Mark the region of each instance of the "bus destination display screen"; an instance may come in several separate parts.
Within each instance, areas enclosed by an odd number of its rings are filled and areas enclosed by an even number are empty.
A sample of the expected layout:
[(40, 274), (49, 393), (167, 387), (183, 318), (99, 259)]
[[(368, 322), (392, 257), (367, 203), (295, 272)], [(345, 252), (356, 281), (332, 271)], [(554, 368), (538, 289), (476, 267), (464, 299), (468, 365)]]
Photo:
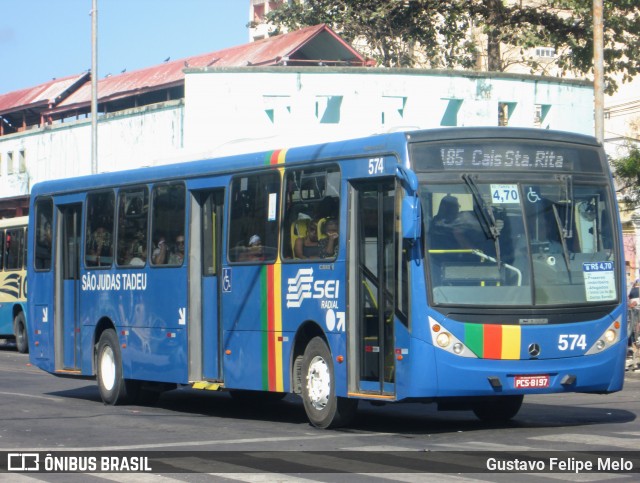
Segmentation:
[(434, 143), (426, 142), (415, 143), (411, 147), (412, 165), (416, 171), (429, 170), (459, 170), (463, 171), (486, 170), (546, 172), (602, 172), (602, 167), (596, 150), (591, 148), (573, 147), (568, 148), (558, 143), (545, 144), (525, 142), (502, 142), (498, 140), (488, 140), (484, 142), (476, 141), (472, 142), (460, 141), (438, 142)]

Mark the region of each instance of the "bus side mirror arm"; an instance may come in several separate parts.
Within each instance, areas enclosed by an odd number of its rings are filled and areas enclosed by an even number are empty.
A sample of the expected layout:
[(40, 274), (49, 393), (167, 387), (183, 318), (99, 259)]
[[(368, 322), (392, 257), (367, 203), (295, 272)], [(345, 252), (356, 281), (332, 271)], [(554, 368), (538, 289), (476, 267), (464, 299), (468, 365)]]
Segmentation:
[(398, 177), (405, 191), (402, 202), (401, 212), (402, 232), (403, 238), (411, 242), (415, 242), (419, 239), (421, 231), (421, 207), (418, 195), (418, 179), (414, 172), (398, 165)]

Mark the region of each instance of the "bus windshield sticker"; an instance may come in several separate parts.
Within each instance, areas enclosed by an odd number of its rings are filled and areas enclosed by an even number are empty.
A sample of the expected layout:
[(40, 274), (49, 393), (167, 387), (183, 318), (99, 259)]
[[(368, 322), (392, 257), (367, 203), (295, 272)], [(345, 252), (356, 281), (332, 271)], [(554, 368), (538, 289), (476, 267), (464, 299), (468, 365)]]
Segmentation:
[(603, 262), (583, 263), (583, 269), (587, 301), (601, 301), (614, 300), (616, 297), (616, 292), (614, 272), (614, 262), (610, 261)]
[(268, 208), (268, 221), (275, 221), (276, 219), (277, 207), (277, 193), (270, 193), (269, 195)]
[(495, 204), (519, 204), (520, 202), (518, 187), (516, 184), (490, 184), (492, 203)]

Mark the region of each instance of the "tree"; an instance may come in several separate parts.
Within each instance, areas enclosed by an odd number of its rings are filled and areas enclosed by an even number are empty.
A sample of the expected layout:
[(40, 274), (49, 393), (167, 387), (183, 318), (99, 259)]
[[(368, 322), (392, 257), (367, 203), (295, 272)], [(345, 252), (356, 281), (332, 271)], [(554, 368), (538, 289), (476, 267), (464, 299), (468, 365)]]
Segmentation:
[[(489, 70), (503, 70), (512, 62), (528, 66), (535, 74), (541, 67), (540, 60), (529, 55), (529, 49), (542, 46), (553, 47), (557, 55), (554, 62), (562, 74), (571, 73), (577, 76), (587, 76), (593, 71), (593, 0), (555, 0), (520, 2), (497, 0), (470, 1), (470, 10), (476, 22), (484, 28), (488, 38)], [(640, 11), (637, 0), (604, 0), (604, 55), (606, 92), (610, 94), (617, 90), (618, 75), (624, 83), (640, 73)], [(492, 58), (492, 53), (499, 50), (499, 45), (507, 45), (522, 49), (506, 58)], [(490, 47), (497, 42), (498, 47)]]
[(640, 147), (636, 146), (630, 147), (628, 156), (611, 161), (611, 165), (613, 170), (613, 175), (616, 182), (616, 188), (622, 202), (621, 207), (621, 211), (632, 211), (640, 208)]
[[(266, 17), (277, 27), (293, 30), (305, 26), (326, 23), (350, 43), (361, 41), (369, 50), (364, 52), (377, 60), (380, 65), (389, 67), (478, 68), (481, 53), (486, 52), (486, 68), (491, 71), (504, 71), (515, 64), (527, 67), (533, 73), (549, 74), (538, 57), (530, 55), (531, 49), (537, 47), (551, 47), (557, 55), (553, 62), (561, 74), (571, 73), (577, 76), (588, 76), (593, 70), (593, 25), (592, 0), (391, 0), (384, 2), (376, 0), (307, 0), (303, 2), (284, 3)], [(637, 0), (604, 0), (605, 48), (604, 54), (606, 91), (612, 94), (617, 88), (618, 76), (625, 82), (640, 73), (640, 11)]]
[(267, 15), (267, 20), (276, 27), (274, 34), (280, 33), (282, 29), (293, 30), (312, 25), (327, 24), (343, 38), (377, 61), (379, 65), (389, 67), (413, 67), (417, 65), (434, 68), (447, 68), (457, 64), (467, 67), (473, 66), (473, 50), (467, 36), (470, 26), (470, 17), (460, 6), (458, 1), (446, 0), (413, 0), (401, 1), (357, 0), (353, 1), (319, 0), (307, 0), (303, 2), (284, 3)]

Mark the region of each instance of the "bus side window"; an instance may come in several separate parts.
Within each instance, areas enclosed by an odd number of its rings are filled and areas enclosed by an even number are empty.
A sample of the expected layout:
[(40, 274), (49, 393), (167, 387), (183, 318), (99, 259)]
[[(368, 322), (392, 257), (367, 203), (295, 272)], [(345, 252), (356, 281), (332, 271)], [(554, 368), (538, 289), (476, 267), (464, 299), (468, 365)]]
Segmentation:
[[(286, 201), (283, 228), (283, 258), (290, 259), (299, 257), (310, 258), (334, 258), (338, 252), (338, 244), (340, 193), (340, 172), (336, 166), (321, 166), (321, 167), (298, 169), (289, 169), (286, 173)], [(298, 256), (296, 252), (296, 242), (298, 246)], [(305, 256), (300, 253), (305, 252), (309, 254)], [(312, 230), (307, 230), (310, 225)]]
[(85, 264), (89, 267), (108, 267), (112, 265), (113, 255), (113, 229), (115, 200), (113, 191), (97, 193), (88, 194), (87, 202), (86, 242), (85, 247)]
[(229, 223), (230, 228), (229, 232), (228, 257), (230, 262), (270, 262), (275, 260), (278, 246), (278, 225), (280, 186), (280, 177), (278, 171), (266, 171), (258, 174), (234, 178), (232, 182), (231, 197), (231, 211)]
[(27, 264), (28, 250), (28, 231), (26, 227), (24, 228), (23, 241), (23, 246), (22, 263), (22, 267), (20, 268), (26, 269)]
[(7, 253), (5, 266), (7, 270), (17, 270), (23, 268), (24, 238), (24, 232), (23, 228), (18, 228), (14, 229), (10, 229), (6, 231), (6, 237)]
[(2, 270), (4, 266), (4, 257), (5, 259), (4, 252), (5, 248), (4, 247), (5, 234), (4, 231), (0, 231), (0, 270)]
[(36, 270), (49, 270), (51, 267), (52, 253), (52, 234), (53, 212), (53, 205), (51, 199), (45, 199), (36, 201), (35, 210), (35, 243), (34, 264)]
[(119, 191), (118, 202), (118, 221), (117, 244), (116, 250), (117, 256), (117, 264), (121, 266), (140, 266), (146, 264), (147, 240), (148, 208), (148, 190), (146, 186)]
[(152, 194), (152, 223), (151, 227), (152, 233), (151, 239), (152, 249), (150, 260), (151, 265), (181, 265), (184, 259), (184, 245), (179, 245), (180, 240), (184, 244), (185, 224), (185, 186), (181, 183), (165, 184), (154, 186)]

